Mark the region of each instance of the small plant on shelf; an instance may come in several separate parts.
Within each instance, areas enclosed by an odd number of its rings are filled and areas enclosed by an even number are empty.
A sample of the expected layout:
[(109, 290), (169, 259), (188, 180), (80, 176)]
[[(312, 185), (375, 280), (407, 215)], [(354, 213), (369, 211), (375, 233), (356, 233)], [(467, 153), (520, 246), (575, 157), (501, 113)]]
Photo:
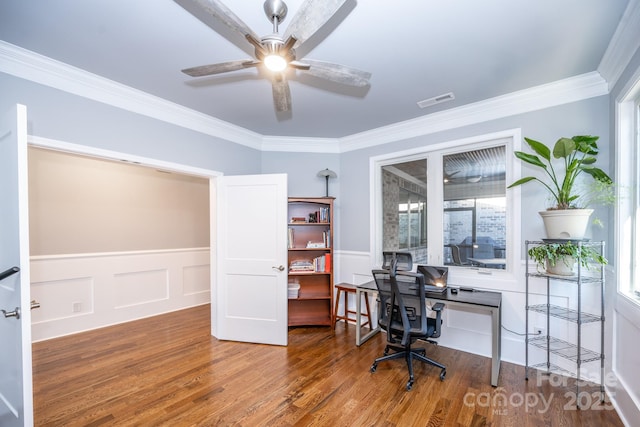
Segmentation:
[[(579, 262), (581, 266), (589, 269), (591, 263), (596, 263), (604, 265), (608, 263), (607, 259), (593, 247), (589, 245), (580, 245), (576, 244), (571, 241), (559, 242), (541, 244), (530, 248), (528, 252), (529, 257), (536, 262), (538, 271), (545, 270), (553, 274), (554, 268), (562, 263), (569, 271), (572, 270), (575, 263)], [(566, 273), (555, 273), (558, 274), (568, 274)]]

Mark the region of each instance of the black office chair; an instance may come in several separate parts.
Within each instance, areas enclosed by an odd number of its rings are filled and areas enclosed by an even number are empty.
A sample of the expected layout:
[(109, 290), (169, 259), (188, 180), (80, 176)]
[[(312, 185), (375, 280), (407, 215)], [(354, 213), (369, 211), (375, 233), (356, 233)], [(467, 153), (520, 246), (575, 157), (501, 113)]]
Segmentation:
[(459, 246), (455, 245), (450, 245), (451, 253), (454, 265), (471, 265), (471, 263), (466, 260), (463, 261), (462, 258), (461, 252)]
[[(414, 382), (413, 360), (416, 359), (440, 368), (440, 379), (444, 380), (446, 373), (446, 366), (426, 357), (426, 349), (411, 347), (416, 340), (422, 340), (436, 344), (438, 343), (429, 339), (440, 337), (441, 312), (444, 307), (444, 303), (435, 303), (432, 308), (436, 313), (436, 319), (428, 317), (426, 306), (424, 278), (422, 274), (396, 270), (393, 262), (390, 270), (373, 270), (372, 272), (378, 289), (379, 301), (378, 311), (379, 315), (379, 324), (387, 333), (387, 344), (384, 351), (384, 355), (376, 359), (369, 370), (374, 373), (379, 362), (394, 359), (405, 358), (409, 374), (409, 379), (406, 385), (406, 391), (411, 390)], [(389, 354), (390, 350), (395, 353)]]
[(408, 252), (390, 251), (383, 251), (383, 263), (381, 269), (389, 270), (391, 267), (393, 261), (395, 260), (396, 264), (396, 271), (408, 271), (412, 270), (413, 266), (412, 258), (412, 254)]

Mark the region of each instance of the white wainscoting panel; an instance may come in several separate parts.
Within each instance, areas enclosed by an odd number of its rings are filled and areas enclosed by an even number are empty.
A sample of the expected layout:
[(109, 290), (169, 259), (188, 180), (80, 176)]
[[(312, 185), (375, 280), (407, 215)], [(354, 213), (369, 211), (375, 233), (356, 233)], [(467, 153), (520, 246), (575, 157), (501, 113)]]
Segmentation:
[(115, 308), (119, 309), (139, 305), (147, 304), (162, 300), (167, 300), (169, 297), (169, 292), (168, 273), (167, 269), (161, 269), (160, 270), (128, 272), (114, 275), (114, 290), (116, 302)]
[(39, 301), (45, 301), (62, 300), (70, 302), (70, 304), (50, 304), (43, 306), (32, 312), (33, 323), (37, 323), (37, 319), (49, 319), (54, 321), (66, 318), (81, 316), (92, 313), (94, 309), (93, 305), (94, 285), (94, 280), (90, 277), (80, 277), (75, 279), (65, 280), (54, 280), (43, 282), (31, 282), (31, 289), (32, 299)]
[(191, 248), (185, 249), (109, 253), (39, 256), (31, 258), (31, 296), (42, 305), (32, 312), (32, 334), (34, 342), (53, 338), (182, 309), (210, 302), (210, 281), (209, 248)]
[(614, 289), (611, 293), (612, 301), (611, 307), (612, 314), (607, 320), (614, 318), (611, 335), (613, 350), (613, 355), (606, 354), (609, 369), (605, 381), (608, 393), (616, 409), (627, 426), (636, 425), (640, 416), (640, 371), (638, 362), (640, 351), (640, 309), (635, 301), (631, 300), (628, 296), (618, 293)]
[(192, 265), (183, 267), (183, 277), (182, 281), (183, 285), (183, 295), (185, 296), (197, 294), (210, 291), (210, 275), (211, 273), (209, 264), (204, 265)]
[[(338, 251), (334, 251), (334, 279), (336, 284), (344, 282), (354, 284), (362, 284), (374, 279), (371, 274), (371, 259), (368, 252)], [(374, 325), (377, 325), (377, 312), (374, 299), (370, 298), (369, 303), (372, 313)], [(355, 299), (351, 297), (348, 304), (349, 310), (355, 311), (356, 305)], [(338, 301), (339, 307), (338, 306), (339, 313), (344, 313), (344, 296)], [(364, 299), (362, 303), (363, 311), (365, 306)]]

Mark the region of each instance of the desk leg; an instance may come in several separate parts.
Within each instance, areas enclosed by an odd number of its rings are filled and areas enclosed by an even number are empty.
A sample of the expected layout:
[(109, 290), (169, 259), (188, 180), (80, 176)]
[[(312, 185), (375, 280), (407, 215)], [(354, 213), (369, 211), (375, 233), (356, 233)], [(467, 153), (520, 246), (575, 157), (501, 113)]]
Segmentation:
[(500, 306), (491, 310), (492, 318), (492, 357), (491, 380), (491, 385), (497, 388), (501, 358), (501, 306)]
[(368, 299), (368, 293), (356, 287), (356, 346), (359, 346), (365, 342), (381, 330), (379, 326), (373, 329), (371, 324), (369, 326), (371, 330), (366, 334), (362, 337), (361, 328), (361, 302), (363, 294)]

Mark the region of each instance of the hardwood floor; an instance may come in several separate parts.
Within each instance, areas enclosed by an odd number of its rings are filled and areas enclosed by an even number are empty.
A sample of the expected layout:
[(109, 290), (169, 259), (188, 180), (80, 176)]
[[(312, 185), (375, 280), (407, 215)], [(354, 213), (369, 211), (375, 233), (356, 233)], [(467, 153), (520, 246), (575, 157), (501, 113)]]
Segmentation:
[(317, 425), (346, 426), (623, 426), (609, 402), (602, 405), (593, 400), (594, 408), (575, 410), (574, 387), (554, 386), (547, 381), (525, 380), (523, 366), (502, 362), (498, 388), (490, 387), (490, 359), (442, 347), (427, 345), (427, 354), (447, 365), (447, 378), (441, 383), (438, 369), (420, 364), (415, 367), (416, 381), (411, 392), (403, 389), (408, 377), (404, 361), (382, 362), (375, 373), (369, 373), (370, 364), (384, 349), (385, 336), (381, 333), (359, 348), (355, 346), (355, 327), (338, 324), (334, 332), (329, 328), (294, 328), (289, 332), (289, 346), (283, 347), (220, 341), (210, 336), (209, 305), (111, 327), (33, 344), (34, 394), (34, 413), (36, 426), (212, 426), (216, 425), (263, 426)]

